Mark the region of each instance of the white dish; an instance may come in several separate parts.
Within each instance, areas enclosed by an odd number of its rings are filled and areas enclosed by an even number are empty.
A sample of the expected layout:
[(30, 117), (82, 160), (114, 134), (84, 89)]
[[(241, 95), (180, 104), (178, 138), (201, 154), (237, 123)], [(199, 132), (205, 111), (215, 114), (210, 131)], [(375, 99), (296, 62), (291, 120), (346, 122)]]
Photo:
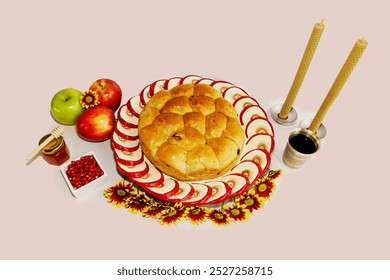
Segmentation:
[[(99, 161), (95, 154), (91, 151), (77, 158), (70, 160), (67, 161), (67, 162), (60, 166), (60, 170), (64, 178), (69, 189), (74, 197), (78, 198), (83, 196), (97, 189), (102, 186), (108, 182), (108, 176), (102, 165)], [(72, 161), (76, 161), (80, 159), (82, 156), (86, 156), (87, 155), (92, 155), (95, 159), (97, 163), (103, 171), (103, 175), (84, 185), (78, 188), (73, 187), (66, 173), (67, 170)]]

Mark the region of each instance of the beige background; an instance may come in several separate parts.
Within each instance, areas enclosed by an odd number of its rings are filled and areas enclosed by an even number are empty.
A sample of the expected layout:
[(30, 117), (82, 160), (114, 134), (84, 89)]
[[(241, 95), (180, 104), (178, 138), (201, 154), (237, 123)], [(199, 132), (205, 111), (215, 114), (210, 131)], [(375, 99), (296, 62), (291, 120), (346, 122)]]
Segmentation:
[[(389, 54), (390, 46), (387, 1), (107, 1), (64, 1), (60, 3), (39, 0), (33, 1), (2, 1), (0, 58), (2, 111), (0, 109), (2, 130), (1, 145), (2, 171), (0, 213), (0, 259), (316, 259), (390, 259), (390, 247), (388, 161), (389, 155), (387, 110), (389, 101)], [(55, 125), (49, 113), (50, 100), (55, 93), (66, 86), (85, 90), (96, 79), (106, 76), (115, 80), (123, 87), (123, 103), (153, 80), (193, 74), (231, 81), (247, 90), (267, 109), (278, 100), (284, 100), (294, 76), (314, 23), (324, 18), (326, 27), (311, 66), (296, 101), (296, 108), (305, 115), (314, 115), (357, 39), (364, 36), (370, 44), (324, 122), (328, 131), (321, 150), (304, 169), (296, 171), (286, 170), (278, 183), (276, 193), (262, 211), (252, 216), (247, 222), (220, 229), (209, 224), (197, 227), (185, 223), (170, 228), (107, 204), (100, 192), (81, 200), (74, 199), (66, 187), (58, 168), (48, 166), (40, 157), (27, 167), (24, 158), (35, 146), (40, 137)], [(284, 145), (287, 130), (275, 127), (278, 138), (273, 165), (278, 166), (277, 154)], [(81, 141), (73, 153), (87, 147)], [(111, 157), (108, 149), (104, 156)]]

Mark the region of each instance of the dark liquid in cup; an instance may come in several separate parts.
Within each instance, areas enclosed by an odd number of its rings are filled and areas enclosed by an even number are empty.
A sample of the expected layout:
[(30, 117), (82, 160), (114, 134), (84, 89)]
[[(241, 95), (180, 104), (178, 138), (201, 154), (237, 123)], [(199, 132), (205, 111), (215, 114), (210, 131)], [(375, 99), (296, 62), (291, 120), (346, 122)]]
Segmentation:
[(304, 154), (311, 154), (315, 152), (316, 152), (317, 148), (315, 142), (310, 138), (302, 134), (300, 134), (293, 136), (289, 141), (290, 145), (297, 151)]

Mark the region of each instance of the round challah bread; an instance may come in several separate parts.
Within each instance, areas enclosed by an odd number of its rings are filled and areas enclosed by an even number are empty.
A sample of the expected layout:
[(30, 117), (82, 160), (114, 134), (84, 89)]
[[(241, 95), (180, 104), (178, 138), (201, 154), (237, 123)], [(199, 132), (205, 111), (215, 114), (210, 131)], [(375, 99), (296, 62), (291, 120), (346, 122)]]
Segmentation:
[(214, 88), (205, 84), (181, 84), (169, 90), (162, 90), (154, 94), (140, 114), (138, 125), (139, 138), (141, 147), (144, 154), (156, 167), (166, 174), (180, 180), (204, 180), (218, 177), (229, 171), (236, 163), (240, 156), (244, 143), (245, 137), (244, 132), (239, 122), (235, 108)]

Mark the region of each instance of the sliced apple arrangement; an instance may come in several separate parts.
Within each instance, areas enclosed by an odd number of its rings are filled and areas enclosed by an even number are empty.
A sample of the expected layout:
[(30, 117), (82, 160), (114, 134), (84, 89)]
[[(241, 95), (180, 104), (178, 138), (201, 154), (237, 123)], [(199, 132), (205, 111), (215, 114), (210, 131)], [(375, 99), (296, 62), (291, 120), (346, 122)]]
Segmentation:
[[(181, 203), (186, 206), (207, 205), (219, 203), (242, 194), (270, 168), (271, 154), (274, 148), (274, 131), (272, 125), (268, 120), (267, 114), (255, 98), (251, 97), (245, 90), (229, 82), (210, 79), (195, 75), (189, 75), (184, 77), (176, 77), (168, 79), (160, 79), (150, 84), (141, 90), (140, 94), (132, 97), (118, 109), (116, 122), (111, 137), (111, 143), (119, 172), (150, 194), (166, 202)], [(168, 90), (180, 84), (187, 83), (197, 84), (202, 83), (210, 85), (222, 93), (223, 97), (231, 103), (237, 111), (240, 123), (245, 131), (245, 145), (239, 162), (227, 174), (217, 179), (203, 182), (183, 182), (170, 177), (155, 168), (141, 152), (138, 139), (138, 120), (141, 112), (149, 100), (154, 94), (163, 89)]]
[(122, 91), (119, 85), (113, 80), (105, 78), (101, 78), (92, 83), (87, 91), (83, 92), (73, 88), (66, 88), (56, 93), (51, 100), (50, 111), (52, 116), (58, 123), (66, 125), (75, 125), (76, 132), (82, 139), (95, 142), (107, 140), (111, 137), (115, 124), (115, 112), (120, 106), (122, 98)]
[[(194, 225), (199, 225), (211, 220), (213, 225), (220, 226), (227, 226), (233, 223), (243, 222), (247, 221), (252, 214), (262, 209), (265, 203), (270, 199), (274, 192), (276, 187), (275, 180), (281, 176), (281, 170), (269, 170), (267, 174), (256, 180), (250, 188), (241, 194), (241, 186), (247, 183), (249, 179), (243, 175), (238, 173), (224, 176), (221, 180), (210, 181), (206, 183), (202, 182), (184, 183), (181, 190), (177, 181), (170, 178), (165, 179), (164, 184), (154, 187), (148, 188), (148, 193), (144, 191), (131, 181), (121, 180), (116, 183), (105, 190), (103, 194), (107, 202), (119, 208), (123, 207), (133, 214), (140, 214), (145, 218), (151, 218), (156, 220), (162, 225), (172, 226), (177, 225), (182, 221), (188, 221)], [(168, 202), (163, 198), (169, 196), (172, 201)], [(201, 205), (201, 203), (208, 201), (209, 205)], [(186, 206), (180, 201), (186, 200)], [(213, 204), (223, 200), (221, 204)], [(223, 192), (226, 188), (229, 192)], [(214, 200), (209, 199), (214, 196)], [(234, 198), (231, 196), (233, 192)]]

